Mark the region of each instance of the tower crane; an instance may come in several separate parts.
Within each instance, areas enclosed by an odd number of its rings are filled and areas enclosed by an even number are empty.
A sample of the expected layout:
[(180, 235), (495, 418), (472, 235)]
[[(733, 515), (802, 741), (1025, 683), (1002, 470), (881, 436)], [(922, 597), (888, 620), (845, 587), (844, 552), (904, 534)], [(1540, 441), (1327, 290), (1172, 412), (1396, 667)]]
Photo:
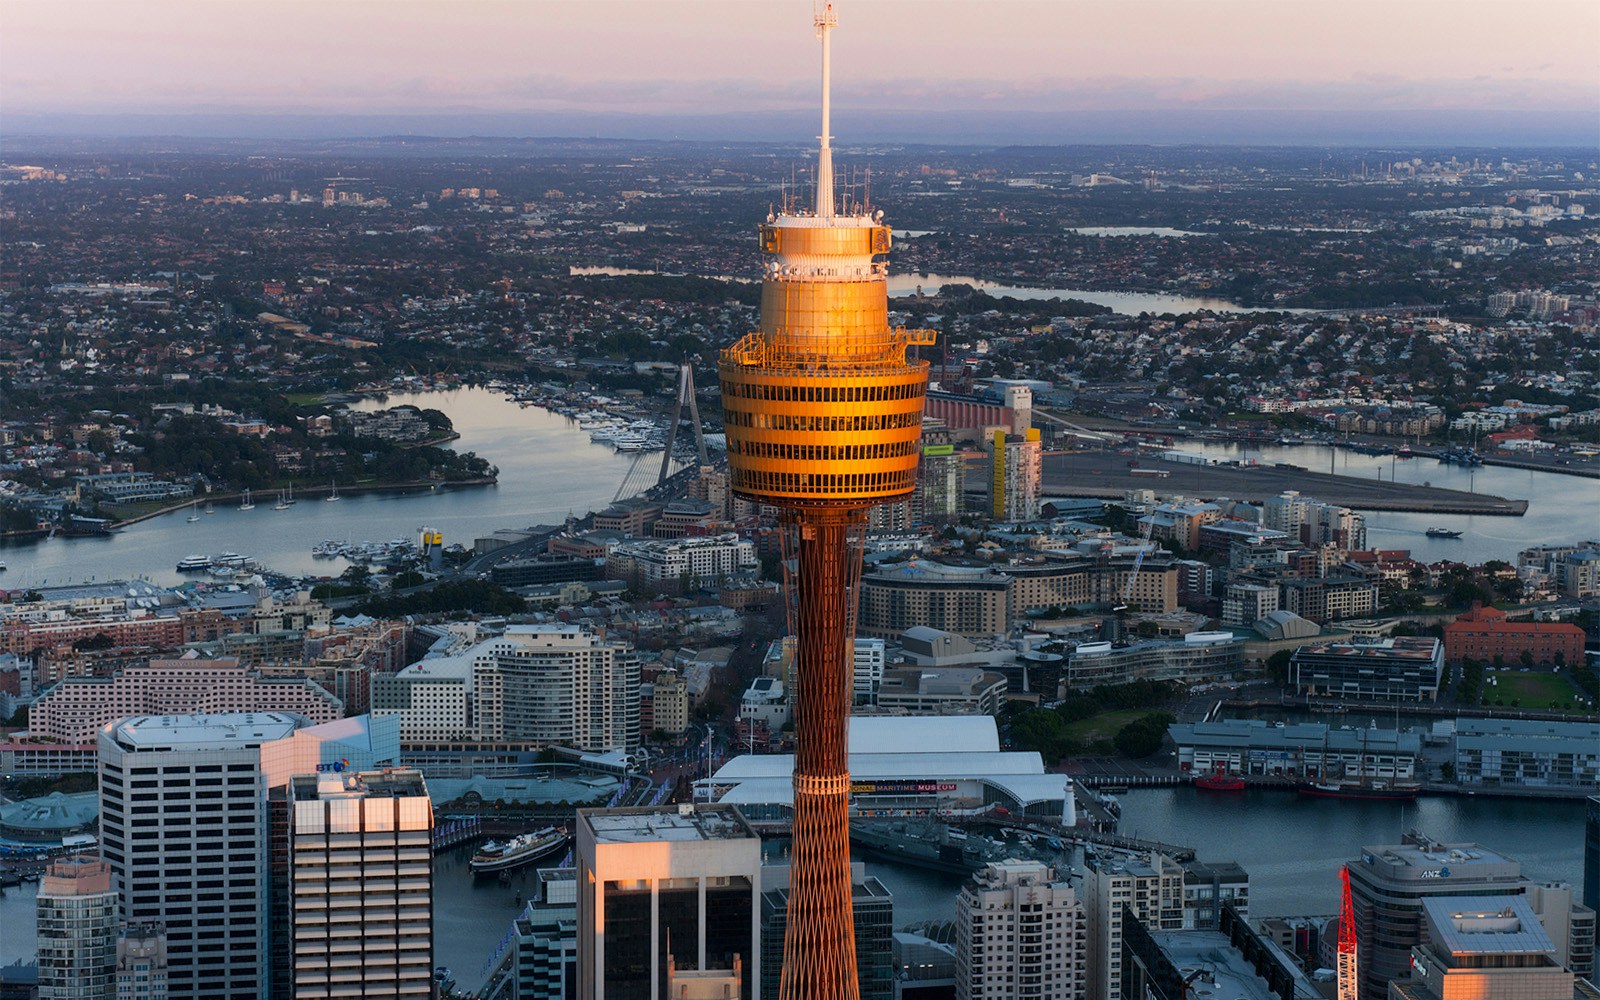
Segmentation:
[(1337, 1000), (1358, 1000), (1359, 988), (1359, 978), (1357, 936), (1350, 885), (1348, 864), (1341, 868), (1342, 897), (1337, 939)]
[(1131, 595), (1142, 566), (1143, 561), (1148, 550), (1153, 532), (1154, 518), (1147, 519), (1140, 536), (1140, 544), (1133, 568), (1126, 581), (1117, 605), (1112, 608), (1113, 612), (1119, 614), (1128, 610), (1128, 600)]

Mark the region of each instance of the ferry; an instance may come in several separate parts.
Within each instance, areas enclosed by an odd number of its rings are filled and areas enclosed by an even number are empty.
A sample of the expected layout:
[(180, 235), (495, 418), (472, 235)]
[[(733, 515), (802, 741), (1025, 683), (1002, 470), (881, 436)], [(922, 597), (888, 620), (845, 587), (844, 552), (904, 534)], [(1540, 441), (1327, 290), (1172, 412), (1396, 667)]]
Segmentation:
[(1452, 530), (1439, 527), (1431, 527), (1424, 532), (1428, 538), (1450, 539), (1456, 539), (1462, 537), (1462, 531)]
[(549, 827), (542, 830), (520, 835), (507, 842), (487, 841), (468, 863), (475, 874), (505, 871), (555, 856), (566, 849), (570, 839), (566, 830), (554, 827)]
[(211, 563), (210, 557), (203, 555), (189, 555), (177, 562), (176, 569), (180, 572), (195, 572), (207, 570)]

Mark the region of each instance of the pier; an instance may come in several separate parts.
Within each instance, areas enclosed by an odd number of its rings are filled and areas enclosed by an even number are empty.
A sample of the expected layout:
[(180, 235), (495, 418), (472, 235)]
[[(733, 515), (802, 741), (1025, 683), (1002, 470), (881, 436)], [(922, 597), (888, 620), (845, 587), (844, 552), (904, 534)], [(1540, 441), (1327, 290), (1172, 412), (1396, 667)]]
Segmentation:
[[(1045, 495), (1119, 499), (1129, 490), (1151, 488), (1158, 481), (1161, 491), (1198, 496), (1221, 496), (1256, 503), (1294, 489), (1322, 501), (1359, 510), (1506, 516), (1523, 516), (1529, 501), (1434, 487), (1271, 466), (1206, 465), (1166, 461), (1148, 456), (1130, 456), (1117, 452), (1076, 452), (1047, 454), (1043, 460), (1042, 490)], [(1152, 471), (1163, 474), (1153, 479)]]

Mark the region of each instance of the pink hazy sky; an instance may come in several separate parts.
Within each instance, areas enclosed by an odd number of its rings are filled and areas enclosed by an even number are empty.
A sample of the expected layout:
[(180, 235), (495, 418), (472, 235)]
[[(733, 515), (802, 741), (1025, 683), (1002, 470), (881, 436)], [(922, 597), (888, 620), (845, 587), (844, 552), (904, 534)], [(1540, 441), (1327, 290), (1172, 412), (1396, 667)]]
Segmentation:
[[(817, 46), (811, 35), (809, 0), (433, 0), (157, 0), (5, 0), (0, 8), (0, 113), (215, 111), (361, 113), (484, 111), (578, 111), (676, 114), (802, 108), (815, 101)], [(1600, 117), (1600, 2), (1579, 0), (1077, 0), (843, 0), (834, 44), (836, 97), (842, 106), (882, 109), (1049, 111), (1084, 109), (1454, 109), (1555, 110)]]

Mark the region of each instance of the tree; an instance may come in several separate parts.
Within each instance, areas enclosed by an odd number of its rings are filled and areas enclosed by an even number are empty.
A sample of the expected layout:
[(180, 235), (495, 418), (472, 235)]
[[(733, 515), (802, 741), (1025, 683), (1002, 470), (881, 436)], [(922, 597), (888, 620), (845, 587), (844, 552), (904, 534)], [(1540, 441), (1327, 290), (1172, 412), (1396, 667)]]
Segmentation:
[(1159, 750), (1166, 735), (1168, 727), (1176, 721), (1171, 713), (1159, 712), (1148, 714), (1128, 724), (1118, 731), (1113, 741), (1117, 750), (1128, 756), (1138, 758), (1148, 757)]

